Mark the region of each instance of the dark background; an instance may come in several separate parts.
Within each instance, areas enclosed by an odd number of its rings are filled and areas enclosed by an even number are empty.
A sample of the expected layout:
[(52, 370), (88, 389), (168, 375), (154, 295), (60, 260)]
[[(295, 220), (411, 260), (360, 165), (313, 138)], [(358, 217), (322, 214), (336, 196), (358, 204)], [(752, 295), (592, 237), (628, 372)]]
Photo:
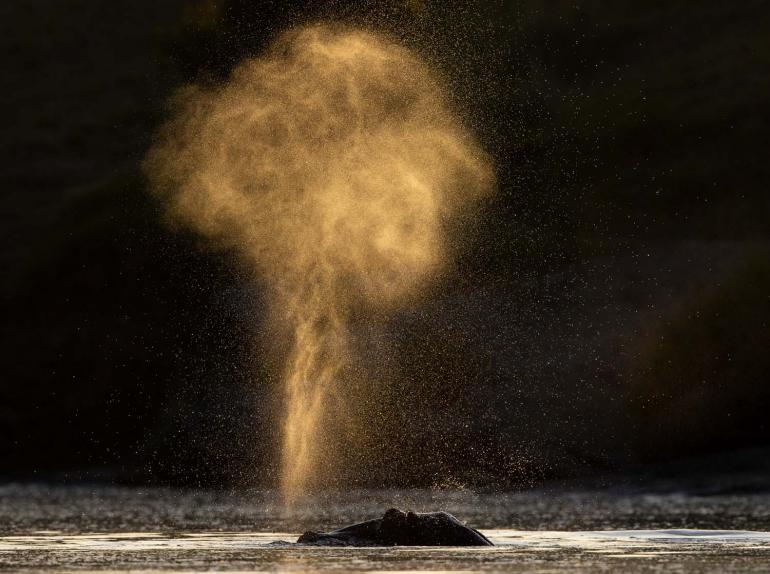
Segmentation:
[(231, 254), (213, 251), (188, 232), (168, 226), (161, 206), (148, 194), (140, 164), (175, 88), (189, 82), (220, 82), (241, 58), (258, 53), (285, 26), (322, 18), (363, 25), (395, 35), (438, 65), (452, 87), (458, 106), (496, 162), (500, 188), (450, 270), (423, 304), (394, 318), (375, 336), (361, 326), (360, 351), (373, 383), (358, 390), (371, 430), (360, 449), (345, 453), (339, 481), (370, 485), (525, 486), (552, 480), (598, 476), (612, 484), (647, 476), (670, 476), (680, 486), (719, 473), (767, 477), (770, 466), (770, 124), (770, 2), (577, 1), (433, 2), (322, 2), (25, 0), (0, 4), (3, 124), (0, 142), (2, 335), (0, 361), (0, 479), (91, 480), (217, 486), (274, 485), (280, 411), (275, 399), (281, 360), (261, 352), (272, 335), (262, 329), (262, 300)]

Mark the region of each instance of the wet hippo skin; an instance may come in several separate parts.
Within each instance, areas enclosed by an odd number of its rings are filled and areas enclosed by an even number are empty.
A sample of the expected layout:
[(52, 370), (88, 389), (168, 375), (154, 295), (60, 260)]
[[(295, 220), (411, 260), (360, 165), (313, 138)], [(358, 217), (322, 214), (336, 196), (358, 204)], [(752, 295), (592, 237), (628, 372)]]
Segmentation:
[(308, 531), (301, 535), (297, 544), (340, 546), (492, 546), (493, 544), (480, 532), (463, 524), (453, 516), (445, 512), (422, 513), (406, 512), (396, 509), (390, 509), (380, 518), (367, 521), (329, 532)]

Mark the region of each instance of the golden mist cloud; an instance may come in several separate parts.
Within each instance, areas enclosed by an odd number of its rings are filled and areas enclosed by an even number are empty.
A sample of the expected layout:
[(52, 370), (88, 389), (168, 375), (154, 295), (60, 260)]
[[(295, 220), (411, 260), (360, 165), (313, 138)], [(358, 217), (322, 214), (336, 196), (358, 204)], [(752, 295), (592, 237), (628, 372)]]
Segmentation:
[(274, 316), (292, 339), (284, 375), (286, 408), (282, 458), (282, 489), (289, 499), (315, 483), (321, 469), (330, 467), (320, 420), (332, 396), (344, 400), (343, 368), (353, 360), (348, 342), (350, 314), (355, 310), (384, 313), (408, 302), (442, 266), (447, 254), (449, 224), (494, 187), (491, 163), (452, 111), (437, 75), (414, 53), (388, 39), (368, 31), (325, 25), (315, 25), (291, 30), (280, 36), (262, 57), (244, 60), (221, 87), (184, 87), (175, 98), (172, 116), (162, 129), (144, 164), (154, 191), (166, 202), (171, 215), (216, 243), (235, 250), (255, 270), (270, 289)]

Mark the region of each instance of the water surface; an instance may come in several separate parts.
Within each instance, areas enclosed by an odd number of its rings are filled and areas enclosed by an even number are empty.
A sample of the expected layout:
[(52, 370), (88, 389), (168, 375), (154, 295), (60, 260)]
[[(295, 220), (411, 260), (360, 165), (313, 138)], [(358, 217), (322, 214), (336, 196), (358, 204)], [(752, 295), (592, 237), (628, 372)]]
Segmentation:
[[(233, 493), (102, 487), (59, 487), (8, 485), (0, 488), (0, 568), (17, 570), (90, 571), (192, 571), (215, 570), (242, 571), (456, 571), (575, 572), (611, 571), (640, 572), (770, 572), (770, 496), (764, 494), (699, 497), (680, 494), (625, 494), (602, 491), (535, 491), (520, 493), (477, 493), (466, 490), (387, 490), (343, 492), (305, 500), (289, 511), (272, 492)], [(446, 509), (480, 529), (497, 544), (492, 548), (319, 548), (275, 545), (277, 541), (294, 540), (304, 528), (327, 529), (378, 515), (391, 505), (418, 510)]]

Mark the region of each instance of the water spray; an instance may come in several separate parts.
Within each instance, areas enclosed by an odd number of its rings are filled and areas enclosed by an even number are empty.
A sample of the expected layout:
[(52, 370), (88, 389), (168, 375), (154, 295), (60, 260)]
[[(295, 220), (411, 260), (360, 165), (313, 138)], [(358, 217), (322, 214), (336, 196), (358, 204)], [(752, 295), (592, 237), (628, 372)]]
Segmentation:
[(414, 300), (445, 263), (451, 238), (450, 225), (493, 189), (494, 179), (490, 161), (453, 111), (438, 75), (418, 55), (387, 38), (371, 32), (339, 26), (313, 25), (288, 31), (276, 39), (263, 56), (243, 61), (224, 84), (214, 87), (188, 86), (175, 95), (172, 115), (160, 131), (145, 164), (154, 192), (164, 200), (172, 216), (224, 248), (235, 250), (268, 288), (273, 316), (291, 342), (283, 377), (285, 396), (281, 488), (288, 501), (312, 487), (333, 465), (321, 424), (331, 404), (344, 405), (346, 368), (356, 360), (348, 338), (352, 312), (387, 315)]

